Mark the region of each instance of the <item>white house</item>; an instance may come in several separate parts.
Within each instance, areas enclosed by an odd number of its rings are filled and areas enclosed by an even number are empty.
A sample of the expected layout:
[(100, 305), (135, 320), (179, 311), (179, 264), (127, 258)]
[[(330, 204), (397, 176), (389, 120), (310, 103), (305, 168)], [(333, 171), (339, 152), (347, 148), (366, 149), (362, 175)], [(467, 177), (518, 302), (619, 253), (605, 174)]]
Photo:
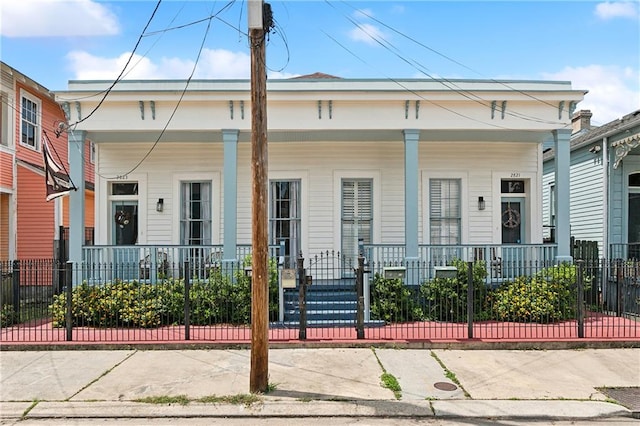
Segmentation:
[[(430, 79), (343, 79), (316, 73), (307, 77), (267, 81), (269, 228), (272, 245), (284, 240), (287, 257), (335, 249), (349, 256), (356, 254), (358, 239), (371, 246), (406, 259), (424, 258), (434, 246), (540, 246), (543, 242), (542, 179), (544, 142), (554, 141), (557, 241), (553, 254), (559, 259), (569, 259), (569, 143), (572, 113), (586, 91), (573, 89), (569, 81), (434, 80)], [(251, 147), (250, 82), (246, 80), (216, 80), (178, 81), (121, 81), (108, 91), (109, 81), (69, 81), (68, 90), (57, 93), (57, 99), (68, 113), (71, 174), (80, 174), (86, 161), (80, 148), (91, 140), (95, 145), (95, 241), (97, 246), (219, 246), (223, 259), (237, 259), (242, 247), (251, 243)], [(83, 261), (82, 234), (83, 199), (72, 193), (70, 260)]]

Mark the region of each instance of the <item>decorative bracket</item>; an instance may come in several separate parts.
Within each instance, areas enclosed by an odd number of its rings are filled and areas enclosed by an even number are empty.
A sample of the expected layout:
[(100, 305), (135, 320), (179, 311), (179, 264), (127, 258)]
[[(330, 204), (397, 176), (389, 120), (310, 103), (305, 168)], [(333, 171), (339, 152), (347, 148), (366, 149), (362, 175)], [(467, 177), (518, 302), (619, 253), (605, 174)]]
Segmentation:
[(244, 101), (242, 100), (241, 99), (240, 103), (241, 119), (244, 120)]
[(408, 119), (408, 114), (410, 101), (408, 100), (406, 100), (405, 103), (405, 119)]
[(318, 119), (322, 119), (322, 101), (320, 100), (319, 99), (317, 103), (318, 105)]
[(416, 100), (415, 109), (415, 118), (417, 119), (419, 118), (420, 100)]
[(565, 103), (564, 101), (560, 101), (559, 103), (558, 110), (558, 119), (562, 119), (562, 115), (564, 108)]
[(139, 101), (139, 106), (141, 118), (143, 120), (145, 119), (144, 114), (144, 101)]
[(501, 119), (503, 119), (505, 118), (505, 114), (507, 103), (506, 99), (505, 101), (502, 101), (501, 108)]
[(150, 107), (152, 115), (152, 119), (155, 120), (155, 101), (150, 101)]
[(491, 102), (491, 119), (494, 119), (495, 115), (496, 105), (497, 107), (497, 100), (496, 102), (495, 100)]
[(328, 103), (329, 115), (329, 119), (332, 119), (332, 100), (329, 100)]
[(69, 102), (63, 102), (61, 105), (63, 111), (65, 115), (66, 120), (69, 121), (70, 119), (70, 107)]
[(230, 119), (233, 120), (234, 118), (234, 105), (233, 101), (229, 101), (229, 103)]
[(78, 122), (80, 120), (82, 120), (81, 111), (81, 105), (79, 101), (76, 101), (75, 104), (78, 118)]
[(616, 170), (622, 161), (633, 148), (640, 146), (640, 132), (615, 142), (611, 146), (615, 148), (615, 161), (613, 167)]

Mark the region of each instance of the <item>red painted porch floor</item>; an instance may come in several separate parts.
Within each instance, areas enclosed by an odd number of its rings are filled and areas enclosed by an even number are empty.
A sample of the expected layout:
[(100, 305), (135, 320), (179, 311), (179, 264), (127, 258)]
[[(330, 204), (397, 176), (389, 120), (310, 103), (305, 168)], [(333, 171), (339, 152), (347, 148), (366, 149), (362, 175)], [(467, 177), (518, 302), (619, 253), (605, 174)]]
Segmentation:
[[(469, 338), (467, 323), (451, 323), (430, 321), (395, 324), (378, 327), (366, 327), (364, 340), (358, 340), (355, 327), (306, 328), (306, 342), (333, 342), (337, 343), (360, 342), (395, 342), (399, 343), (432, 342), (470, 342), (475, 341), (496, 342), (591, 341), (640, 341), (640, 320), (595, 313), (590, 313), (584, 322), (584, 336), (579, 337), (576, 320), (547, 324), (500, 322), (490, 321), (473, 323), (473, 337)], [(49, 321), (39, 324), (25, 324), (4, 328), (0, 331), (0, 343), (14, 345), (53, 344), (59, 345), (98, 344), (187, 344), (191, 343), (226, 344), (247, 344), (251, 342), (251, 329), (247, 326), (215, 325), (211, 326), (191, 326), (188, 339), (184, 326), (168, 326), (149, 329), (129, 328), (104, 328), (74, 327), (71, 342), (66, 339), (67, 331), (63, 328), (53, 328)], [(269, 330), (269, 342), (301, 342), (298, 328), (285, 328), (275, 324)]]

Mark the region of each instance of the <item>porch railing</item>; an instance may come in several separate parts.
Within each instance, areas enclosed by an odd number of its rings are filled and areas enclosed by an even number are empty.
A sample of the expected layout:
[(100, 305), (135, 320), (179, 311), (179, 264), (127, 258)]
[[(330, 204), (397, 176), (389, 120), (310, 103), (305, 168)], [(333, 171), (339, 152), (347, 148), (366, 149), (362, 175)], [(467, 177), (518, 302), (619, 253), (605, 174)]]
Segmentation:
[(609, 245), (609, 259), (619, 259), (630, 260), (634, 259), (636, 260), (640, 260), (640, 243), (614, 243)]
[[(98, 282), (135, 279), (155, 281), (159, 279), (172, 277), (181, 278), (184, 273), (182, 267), (185, 262), (189, 263), (191, 276), (197, 278), (206, 278), (211, 270), (217, 267), (224, 261), (242, 261), (251, 254), (251, 245), (237, 245), (235, 259), (224, 259), (222, 245), (134, 245), (128, 246), (94, 245), (83, 247), (84, 275), (82, 279), (91, 282)], [(280, 246), (269, 246), (270, 257), (277, 257)], [(111, 268), (104, 267), (111, 264)]]
[[(553, 263), (557, 255), (557, 244), (523, 244), (513, 245), (487, 244), (485, 245), (419, 245), (418, 259), (409, 259), (413, 262), (421, 262), (429, 266), (422, 269), (424, 276), (420, 279), (428, 279), (434, 277), (437, 269), (451, 264), (453, 260), (474, 261), (485, 261), (487, 272), (487, 276), (493, 279), (512, 279), (535, 266), (547, 265)], [(403, 266), (407, 261), (404, 245), (377, 244), (373, 245), (365, 245), (365, 256), (371, 265), (377, 265), (380, 270), (372, 272), (381, 272), (383, 267)]]

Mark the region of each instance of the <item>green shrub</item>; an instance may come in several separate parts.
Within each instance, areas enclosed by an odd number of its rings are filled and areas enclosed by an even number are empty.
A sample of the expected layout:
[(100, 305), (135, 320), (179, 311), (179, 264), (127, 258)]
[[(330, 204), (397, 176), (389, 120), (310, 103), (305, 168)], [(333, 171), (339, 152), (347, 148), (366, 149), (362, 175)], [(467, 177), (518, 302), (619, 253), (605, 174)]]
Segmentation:
[[(532, 276), (524, 276), (516, 278), (513, 282), (504, 283), (494, 293), (491, 298), (492, 309), (495, 319), (503, 321), (547, 323), (556, 321), (576, 318), (577, 306), (576, 266), (567, 263), (544, 269)], [(585, 277), (585, 292), (590, 284), (590, 279)]]
[(0, 327), (9, 327), (17, 322), (17, 317), (15, 314), (13, 305), (5, 304), (0, 309)]
[(393, 279), (385, 278), (377, 272), (374, 276), (373, 284), (371, 290), (371, 318), (375, 320), (383, 320), (387, 323), (392, 323), (422, 320), (424, 315), (418, 302), (416, 292), (404, 285), (401, 279)]
[[(420, 290), (426, 304), (426, 318), (440, 321), (461, 322), (467, 321), (468, 263), (459, 259), (455, 259), (450, 263), (457, 268), (456, 278), (435, 278), (422, 284)], [(473, 262), (472, 270), (474, 287), (474, 319), (484, 318), (487, 314), (483, 311), (487, 290), (485, 282), (487, 274), (485, 261)]]
[[(72, 294), (72, 326), (115, 327), (152, 327), (184, 324), (185, 296), (185, 280), (168, 278), (156, 284), (142, 283), (134, 280), (129, 282), (118, 281), (98, 286), (94, 286), (84, 283), (74, 288)], [(243, 268), (230, 275), (214, 267), (206, 280), (195, 280), (190, 286), (189, 298), (190, 302), (190, 324), (195, 325), (232, 324), (240, 325), (251, 323), (251, 278), (245, 275)], [(269, 261), (269, 315), (271, 321), (278, 318), (278, 273), (276, 261)], [(66, 319), (66, 294), (54, 295), (50, 310), (54, 327), (64, 327)], [(243, 263), (250, 266), (250, 257)]]

